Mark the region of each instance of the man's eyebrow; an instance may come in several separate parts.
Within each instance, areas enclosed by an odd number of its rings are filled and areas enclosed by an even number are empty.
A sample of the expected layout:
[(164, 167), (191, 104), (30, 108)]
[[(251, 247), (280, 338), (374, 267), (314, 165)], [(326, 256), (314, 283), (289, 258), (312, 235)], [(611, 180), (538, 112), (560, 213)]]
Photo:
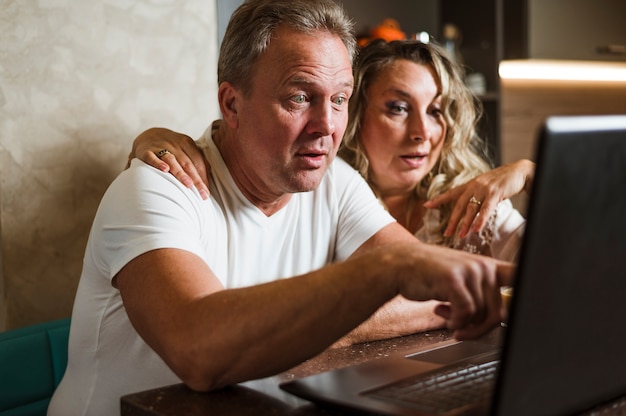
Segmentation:
[[(288, 83), (293, 84), (316, 84), (315, 80), (310, 79), (312, 78), (305, 77), (298, 75), (296, 75), (288, 81)], [(341, 84), (341, 85), (347, 88), (352, 89), (354, 88), (354, 82), (352, 81), (346, 81)]]
[(301, 76), (297, 75), (299, 76), (295, 76), (289, 80), (289, 83), (296, 84), (311, 84), (312, 82), (311, 80), (306, 77)]
[(307, 83), (312, 82), (307, 79), (309, 78), (304, 77), (301, 75), (295, 75), (289, 80), (292, 82)]
[(353, 89), (354, 87), (354, 82), (350, 81), (351, 82), (344, 82), (343, 85), (344, 86), (350, 89)]

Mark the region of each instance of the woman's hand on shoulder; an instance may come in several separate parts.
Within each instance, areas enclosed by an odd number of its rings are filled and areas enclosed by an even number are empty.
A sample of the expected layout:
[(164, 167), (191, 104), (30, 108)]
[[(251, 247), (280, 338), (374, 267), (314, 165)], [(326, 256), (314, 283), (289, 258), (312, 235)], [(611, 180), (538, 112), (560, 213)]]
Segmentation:
[(448, 225), (444, 233), (445, 236), (452, 236), (461, 224), (458, 235), (462, 239), (471, 232), (479, 232), (486, 224), (490, 216), (500, 202), (524, 191), (529, 192), (534, 178), (535, 164), (529, 160), (523, 159), (512, 163), (498, 167), (476, 177), (464, 184), (454, 188), (432, 199), (423, 205), (427, 208), (432, 209), (451, 202), (455, 203)]
[(131, 152), (129, 156), (127, 168), (130, 164), (131, 159), (136, 157), (148, 164), (164, 172), (169, 172), (188, 188), (195, 186), (198, 190), (203, 199), (207, 199), (209, 195), (208, 183), (209, 185), (208, 175), (210, 168), (201, 151), (196, 144), (189, 136), (163, 128), (152, 128), (143, 132), (135, 138)]

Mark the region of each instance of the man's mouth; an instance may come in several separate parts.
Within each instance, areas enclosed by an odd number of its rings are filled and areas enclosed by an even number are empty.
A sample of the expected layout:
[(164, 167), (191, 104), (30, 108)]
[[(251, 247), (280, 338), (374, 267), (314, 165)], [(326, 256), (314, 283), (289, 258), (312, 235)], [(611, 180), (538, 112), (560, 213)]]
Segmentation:
[(312, 150), (308, 151), (306, 150), (297, 153), (297, 157), (304, 161), (309, 167), (314, 168), (318, 168), (321, 166), (327, 155), (327, 152), (320, 150)]

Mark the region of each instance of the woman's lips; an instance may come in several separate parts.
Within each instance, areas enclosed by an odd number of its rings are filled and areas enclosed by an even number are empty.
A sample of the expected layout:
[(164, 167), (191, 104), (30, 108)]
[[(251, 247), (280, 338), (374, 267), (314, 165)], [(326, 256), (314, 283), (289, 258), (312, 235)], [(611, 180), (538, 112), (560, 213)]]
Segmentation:
[(425, 162), (427, 155), (426, 153), (418, 153), (414, 154), (402, 155), (401, 158), (406, 164), (413, 168), (417, 168), (422, 166)]

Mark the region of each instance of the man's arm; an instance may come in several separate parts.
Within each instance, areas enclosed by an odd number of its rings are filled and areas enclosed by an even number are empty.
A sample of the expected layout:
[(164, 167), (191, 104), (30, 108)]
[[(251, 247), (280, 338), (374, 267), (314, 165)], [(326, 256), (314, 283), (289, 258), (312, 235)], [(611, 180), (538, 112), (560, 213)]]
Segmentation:
[[(380, 307), (399, 294), (411, 300), (437, 299), (451, 302), (452, 308), (440, 310), (449, 326), (462, 338), (482, 335), (501, 320), (499, 286), (510, 284), (510, 272), (500, 268), (492, 259), (470, 256), (420, 244), (414, 239), (379, 247), (378, 237), (365, 243), (374, 247), (370, 250), (359, 250), (359, 256), (297, 277), (245, 288), (224, 290), (215, 275), (201, 259), (185, 251), (170, 249), (153, 250), (134, 259), (117, 274), (114, 282), (120, 291), (131, 322), (142, 337), (187, 385), (196, 390), (207, 390), (283, 371), (317, 354), (365, 320)], [(394, 223), (381, 230), (380, 238), (395, 228)]]
[[(181, 379), (193, 389), (206, 390), (283, 371), (320, 352), (374, 312), (377, 307), (393, 296), (393, 285), (381, 281), (380, 287), (376, 288), (374, 279), (361, 279), (357, 272), (360, 267), (353, 261), (328, 267), (320, 271), (247, 288), (225, 290), (203, 260), (188, 252), (172, 249), (161, 249), (148, 252), (129, 262), (116, 276), (115, 283), (121, 293), (128, 316), (139, 334), (164, 360)], [(382, 274), (381, 265), (367, 265), (371, 277)], [(372, 261), (364, 258), (359, 264)], [(352, 297), (359, 302), (349, 302)], [(331, 319), (339, 315), (342, 319)]]
[[(429, 301), (419, 302), (409, 301), (401, 296), (397, 296), (377, 310), (372, 316), (334, 344), (333, 347), (340, 347), (358, 343), (395, 337), (402, 336), (445, 327), (445, 320), (435, 313), (435, 307), (441, 303), (437, 301)], [(396, 222), (384, 228), (367, 241), (354, 253), (353, 257), (372, 249), (395, 241), (418, 242), (417, 238)]]

